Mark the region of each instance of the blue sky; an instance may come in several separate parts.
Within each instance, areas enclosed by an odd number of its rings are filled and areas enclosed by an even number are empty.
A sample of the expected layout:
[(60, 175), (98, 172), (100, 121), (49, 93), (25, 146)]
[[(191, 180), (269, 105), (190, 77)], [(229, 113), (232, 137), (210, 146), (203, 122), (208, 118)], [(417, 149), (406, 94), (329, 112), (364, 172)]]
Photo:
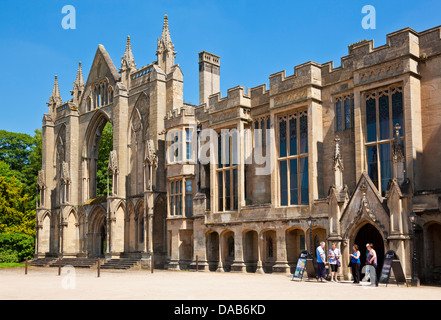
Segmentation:
[[(58, 75), (63, 102), (71, 99), (70, 92), (77, 70), (78, 62), (82, 61), (84, 76), (87, 77), (98, 44), (103, 44), (118, 69), (124, 52), (127, 34), (131, 36), (133, 52), (138, 68), (156, 60), (156, 42), (161, 33), (164, 14), (168, 14), (172, 40), (178, 53), (176, 59), (184, 73), (184, 101), (198, 104), (198, 52), (205, 50), (221, 56), (221, 92), (224, 97), (228, 88), (240, 85), (250, 88), (268, 82), (268, 75), (285, 69), (288, 75), (293, 74), (294, 66), (311, 60), (320, 63), (334, 61), (334, 66), (339, 66), (341, 57), (347, 54), (347, 46), (364, 39), (374, 39), (376, 47), (386, 43), (386, 34), (407, 27), (420, 31), (441, 25), (441, 0), (390, 0), (386, 1), (368, 0), (253, 1), (239, 0), (196, 1), (176, 0), (137, 1), (133, 0), (21, 0), (2, 0), (0, 11), (0, 58), (3, 73), (0, 79), (0, 129), (31, 134), (40, 127), (43, 114), (49, 112), (46, 103), (52, 91), (54, 75)], [(361, 12), (364, 5), (373, 5), (376, 10), (376, 29), (363, 30), (361, 23), (364, 16)], [(76, 30), (62, 29), (61, 22), (65, 15), (61, 12), (64, 5), (73, 5), (76, 10)]]

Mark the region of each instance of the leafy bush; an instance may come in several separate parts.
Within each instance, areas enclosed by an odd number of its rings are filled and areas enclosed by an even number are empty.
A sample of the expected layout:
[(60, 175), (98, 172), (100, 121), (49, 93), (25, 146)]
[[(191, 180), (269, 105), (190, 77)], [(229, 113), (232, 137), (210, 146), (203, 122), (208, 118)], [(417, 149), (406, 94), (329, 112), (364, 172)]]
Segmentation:
[(19, 262), (19, 258), (18, 257), (17, 252), (16, 252), (12, 250), (6, 250), (2, 248), (1, 250), (0, 248), (0, 263), (14, 263)]
[[(28, 235), (17, 233), (2, 233), (0, 236), (0, 262), (17, 262), (25, 260), (27, 258), (32, 258), (34, 253), (34, 238)], [(15, 255), (15, 260), (10, 260), (14, 258)]]

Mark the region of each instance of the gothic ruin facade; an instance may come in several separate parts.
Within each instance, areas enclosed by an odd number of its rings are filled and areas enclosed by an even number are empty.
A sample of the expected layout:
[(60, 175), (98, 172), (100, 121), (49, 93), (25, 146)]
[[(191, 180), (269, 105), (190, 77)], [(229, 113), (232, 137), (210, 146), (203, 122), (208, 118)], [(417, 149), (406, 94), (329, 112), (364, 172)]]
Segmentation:
[[(40, 197), (37, 210), (37, 233), (36, 256), (131, 258), (149, 261), (153, 255), (156, 266), (171, 269), (193, 269), (198, 261), (198, 270), (249, 272), (293, 272), (300, 252), (316, 247), (320, 241), (337, 244), (343, 254), (341, 277), (350, 278), (348, 263), (352, 244), (357, 243), (362, 249), (368, 241), (374, 244), (380, 259), (387, 250), (394, 250), (400, 258), (406, 277), (411, 278), (413, 228), (408, 217), (413, 211), (417, 216), (415, 231), (419, 278), (426, 280), (439, 280), (441, 272), (441, 137), (441, 27), (418, 32), (408, 28), (389, 34), (385, 46), (374, 47), (373, 41), (363, 41), (350, 45), (338, 68), (331, 62), (322, 64), (309, 62), (296, 66), (293, 75), (287, 76), (284, 70), (269, 76), (269, 83), (249, 89), (239, 86), (230, 89), (223, 98), (220, 92), (220, 57), (204, 51), (199, 54), (199, 105), (189, 105), (183, 101), (183, 74), (176, 60), (166, 16), (157, 48), (157, 61), (140, 68), (135, 63), (129, 37), (119, 71), (103, 46), (99, 45), (85, 83), (80, 64), (70, 100), (63, 103), (56, 80), (43, 121), (43, 167), (38, 178)], [(109, 155), (108, 178), (112, 186), (105, 197), (96, 197), (97, 154), (102, 130), (107, 121), (113, 125), (113, 150)], [(220, 161), (202, 162), (198, 157), (205, 144), (217, 140)], [(255, 174), (269, 164), (271, 169), (266, 174)], [(201, 135), (208, 129), (215, 133), (210, 139)], [(257, 160), (256, 150), (267, 159), (265, 163)], [(315, 221), (308, 227), (308, 217)]]

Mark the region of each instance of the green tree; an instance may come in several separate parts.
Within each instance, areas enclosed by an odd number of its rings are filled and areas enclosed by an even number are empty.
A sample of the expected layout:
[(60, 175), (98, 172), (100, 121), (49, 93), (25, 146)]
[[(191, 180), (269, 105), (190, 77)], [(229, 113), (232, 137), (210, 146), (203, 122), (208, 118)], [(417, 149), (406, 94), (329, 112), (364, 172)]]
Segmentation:
[(27, 258), (32, 258), (34, 251), (34, 238), (31, 236), (23, 234), (7, 233), (0, 233), (0, 262), (19, 262), (24, 260)]
[(31, 199), (33, 199), (31, 195), (25, 193), (23, 185), (13, 176), (9, 179), (5, 177), (0, 176), (0, 233), (21, 233), (34, 236), (35, 232), (35, 206)]
[[(110, 122), (107, 122), (103, 130), (100, 141), (98, 153), (97, 168), (97, 197), (103, 196), (107, 196), (107, 172), (109, 161), (109, 157), (110, 153), (113, 149), (113, 128)], [(108, 187), (111, 188), (111, 180)]]
[(21, 171), (24, 167), (30, 164), (30, 155), (33, 147), (35, 143), (35, 139), (31, 136), (27, 134), (10, 132), (4, 130), (0, 130), (0, 160), (4, 161), (10, 165), (11, 170)]
[(41, 130), (36, 129), (34, 137), (26, 134), (16, 133), (0, 130), (0, 232), (19, 233), (29, 234), (33, 236), (35, 232), (35, 219), (36, 187), (38, 172), (41, 168), (42, 150), (42, 135)]

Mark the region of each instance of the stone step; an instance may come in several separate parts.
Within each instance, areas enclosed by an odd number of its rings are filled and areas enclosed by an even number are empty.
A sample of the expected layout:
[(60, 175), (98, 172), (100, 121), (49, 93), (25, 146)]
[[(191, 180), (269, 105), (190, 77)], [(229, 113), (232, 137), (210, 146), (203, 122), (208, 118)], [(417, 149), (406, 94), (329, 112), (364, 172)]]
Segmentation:
[(55, 260), (54, 258), (38, 258), (40, 259), (36, 259), (29, 261), (28, 260), (28, 265), (36, 267), (45, 267), (47, 266)]
[(140, 260), (136, 259), (126, 259), (122, 258), (124, 259), (112, 259), (105, 261), (105, 263), (99, 268), (104, 269), (122, 269), (126, 270), (131, 268), (138, 264)]
[[(83, 258), (63, 258), (65, 259), (61, 259), (60, 264), (62, 267), (69, 265), (70, 265), (77, 268), (90, 268), (96, 265), (97, 263), (97, 259)], [(58, 267), (59, 265), (58, 259), (56, 259), (48, 266), (51, 267)]]

